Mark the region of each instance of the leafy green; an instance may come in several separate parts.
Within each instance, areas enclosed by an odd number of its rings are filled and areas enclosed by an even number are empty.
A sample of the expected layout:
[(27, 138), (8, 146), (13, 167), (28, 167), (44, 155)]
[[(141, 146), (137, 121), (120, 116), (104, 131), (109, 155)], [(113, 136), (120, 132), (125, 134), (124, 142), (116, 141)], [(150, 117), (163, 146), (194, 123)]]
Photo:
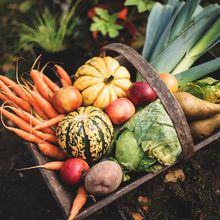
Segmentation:
[(134, 136), (132, 132), (126, 129), (123, 132), (116, 141), (115, 158), (118, 161), (120, 161), (120, 164), (127, 169), (132, 170), (136, 170), (140, 161), (142, 158), (144, 154), (144, 152), (138, 145), (137, 141)]
[(113, 142), (113, 146), (114, 150), (111, 156), (112, 156), (128, 171), (147, 171), (158, 170), (158, 167), (161, 167), (165, 165), (169, 165), (176, 161), (181, 152), (181, 147), (175, 130), (173, 126), (172, 122), (160, 101), (161, 100), (156, 100), (136, 113), (127, 123), (125, 123), (118, 133), (117, 133)]
[(190, 93), (197, 97), (205, 100), (211, 102), (220, 104), (220, 81), (218, 80), (216, 80), (211, 77), (207, 77), (200, 80), (193, 82), (195, 83), (190, 83), (182, 86), (181, 88), (180, 86), (180, 91), (185, 91)]
[(180, 91), (184, 91), (189, 93), (196, 97), (201, 98), (199, 99), (204, 99), (204, 92), (202, 88), (194, 83), (190, 83), (186, 84), (180, 87), (179, 90)]
[(151, 10), (154, 4), (155, 3), (151, 0), (126, 0), (124, 4), (126, 5), (124, 6), (137, 6), (139, 14), (140, 13), (145, 12), (145, 11), (150, 10)]
[(81, 0), (77, 0), (70, 10), (63, 13), (58, 19), (50, 12), (48, 8), (45, 8), (42, 13), (36, 15), (36, 18), (34, 18), (33, 25), (32, 27), (23, 23), (20, 26), (20, 32), (19, 47), (26, 50), (30, 50), (33, 46), (37, 46), (42, 48), (49, 52), (56, 52), (65, 49), (65, 41), (66, 37), (72, 35), (74, 29), (76, 24), (76, 20), (71, 21), (75, 14), (76, 9)]
[(107, 34), (110, 38), (114, 38), (118, 36), (119, 36), (119, 30), (123, 29), (123, 26), (116, 23), (117, 21), (117, 15), (116, 13), (111, 15), (109, 14), (108, 10), (100, 8), (96, 8), (95, 10), (96, 14), (97, 15), (92, 18), (93, 22), (90, 27), (90, 31), (96, 31), (100, 32), (103, 36), (107, 36)]

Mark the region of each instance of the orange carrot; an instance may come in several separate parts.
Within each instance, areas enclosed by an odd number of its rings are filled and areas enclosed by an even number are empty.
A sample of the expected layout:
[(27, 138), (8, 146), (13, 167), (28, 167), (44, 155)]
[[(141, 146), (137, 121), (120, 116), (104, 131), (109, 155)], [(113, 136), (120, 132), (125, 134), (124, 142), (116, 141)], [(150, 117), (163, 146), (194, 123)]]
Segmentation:
[(29, 142), (32, 142), (38, 144), (38, 145), (40, 152), (46, 156), (53, 158), (57, 160), (65, 160), (67, 157), (67, 155), (55, 146), (41, 139), (35, 135), (17, 128), (6, 126), (3, 121), (2, 116), (1, 114), (1, 121), (4, 126), (4, 127), (13, 132), (23, 139)]
[(83, 207), (87, 200), (87, 194), (84, 186), (80, 186), (77, 191), (77, 194), (73, 202), (72, 207), (70, 211), (70, 214), (68, 220), (72, 220), (75, 219), (75, 218), (79, 212), (82, 207)]
[(63, 161), (51, 161), (53, 162), (49, 162), (42, 165), (35, 166), (24, 168), (16, 169), (17, 171), (21, 171), (33, 169), (40, 168), (50, 170), (56, 171), (60, 170), (64, 163)]
[(4, 95), (1, 93), (0, 94), (0, 100), (4, 101), (4, 102), (8, 101), (8, 98)]
[(53, 92), (51, 90), (47, 85), (44, 80), (42, 76), (42, 72), (41, 74), (38, 70), (32, 69), (30, 73), (30, 75), (35, 85), (37, 90), (41, 95), (42, 97), (48, 101), (51, 101), (52, 95), (53, 97)]
[(63, 160), (67, 159), (67, 155), (57, 147), (47, 142), (41, 142), (43, 143), (39, 143), (38, 145), (40, 152), (46, 156), (53, 158), (56, 158), (58, 160)]
[(11, 131), (13, 132), (23, 139), (29, 142), (30, 142), (38, 144), (39, 149), (42, 154), (46, 156), (50, 157), (57, 160), (65, 160), (67, 157), (65, 153), (60, 150), (55, 146), (39, 138), (35, 135), (17, 128), (7, 126), (6, 128)]
[(42, 143), (42, 139), (41, 139), (34, 135), (30, 133), (17, 128), (12, 127), (8, 127), (8, 125), (6, 128), (11, 131), (13, 132), (26, 141), (31, 142), (38, 144), (38, 143)]
[(0, 76), (0, 80), (6, 85), (14, 91), (19, 97), (28, 102), (28, 98), (25, 93), (23, 88), (18, 84), (12, 80), (5, 76), (1, 75)]
[(50, 141), (54, 143), (57, 143), (57, 137), (54, 135), (49, 134), (45, 133), (35, 130), (33, 130), (31, 126), (25, 121), (17, 116), (6, 110), (2, 107), (0, 107), (0, 111), (4, 116), (10, 120), (21, 129), (27, 132), (33, 133), (35, 135), (41, 139)]
[(37, 114), (38, 115), (43, 119), (45, 120), (49, 119), (47, 115), (46, 114), (38, 104), (38, 102), (33, 98), (31, 94), (27, 93), (28, 99), (29, 97), (29, 102), (32, 106)]
[[(28, 123), (30, 123), (30, 125), (37, 126), (42, 124), (44, 122), (36, 118), (31, 114), (20, 109), (13, 107), (9, 106), (7, 107), (14, 111), (17, 115)], [(46, 128), (42, 129), (38, 129), (41, 130), (49, 134), (55, 135), (55, 132), (50, 128)]]
[(38, 104), (41, 108), (46, 114), (49, 118), (53, 118), (59, 115), (55, 110), (53, 106), (39, 94), (33, 91), (30, 91), (30, 92), (32, 96), (37, 102)]
[(60, 122), (65, 116), (66, 115), (61, 115), (63, 114), (59, 115), (55, 117), (43, 122), (40, 124), (35, 126), (33, 129), (37, 130), (41, 130), (52, 126)]
[(29, 103), (26, 101), (16, 96), (1, 80), (0, 82), (0, 89), (1, 89), (3, 94), (10, 100), (23, 109), (28, 112), (30, 112), (31, 111), (31, 107)]
[(50, 79), (50, 78), (43, 74), (43, 79), (47, 85), (51, 90), (53, 92), (55, 92), (60, 89), (60, 87)]
[[(55, 70), (60, 77), (61, 80), (62, 78), (61, 82), (62, 83), (63, 83), (62, 81), (65, 81), (65, 85), (72, 85), (72, 81), (70, 77), (67, 72), (63, 69), (64, 68), (58, 65), (54, 65)], [(65, 86), (63, 84), (61, 85)]]
[(62, 87), (66, 87), (69, 86), (67, 82), (63, 79), (60, 79), (62, 86)]
[(32, 130), (32, 133), (40, 138), (44, 140), (46, 140), (53, 143), (58, 143), (58, 141), (56, 135), (53, 135), (41, 132), (41, 131)]
[(44, 141), (36, 136), (32, 134), (17, 128), (9, 127), (7, 127), (7, 129), (13, 132), (23, 139), (29, 142), (35, 143), (38, 144), (39, 149), (42, 154), (51, 158), (59, 160), (65, 160), (67, 157), (67, 155), (63, 152), (60, 150), (55, 146), (45, 141)]

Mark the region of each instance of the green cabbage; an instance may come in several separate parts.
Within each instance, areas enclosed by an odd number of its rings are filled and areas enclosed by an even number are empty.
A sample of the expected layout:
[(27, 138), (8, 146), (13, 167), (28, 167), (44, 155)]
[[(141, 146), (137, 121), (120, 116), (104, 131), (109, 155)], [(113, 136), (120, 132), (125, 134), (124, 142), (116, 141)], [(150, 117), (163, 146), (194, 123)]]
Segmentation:
[(113, 147), (114, 149), (111, 156), (121, 164), (127, 172), (134, 171), (147, 171), (151, 172), (160, 169), (165, 165), (170, 165), (175, 162), (181, 153), (181, 148), (176, 132), (174, 128), (171, 120), (164, 108), (159, 99), (158, 99), (142, 109), (135, 114), (129, 121), (125, 123), (116, 135), (113, 142)]
[(121, 133), (121, 134), (116, 142), (115, 157), (116, 160), (119, 161), (122, 166), (125, 167), (130, 170), (136, 170), (138, 166), (141, 159), (143, 158), (144, 152), (138, 145), (137, 141), (134, 136), (132, 132), (126, 129)]

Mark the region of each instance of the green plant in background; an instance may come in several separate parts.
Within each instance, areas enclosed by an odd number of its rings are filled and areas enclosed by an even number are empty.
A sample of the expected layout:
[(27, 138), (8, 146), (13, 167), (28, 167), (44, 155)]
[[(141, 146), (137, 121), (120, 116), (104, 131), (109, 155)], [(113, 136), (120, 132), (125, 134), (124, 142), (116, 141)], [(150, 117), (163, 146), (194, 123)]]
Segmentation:
[(146, 12), (144, 11), (151, 10), (154, 4), (154, 1), (152, 0), (126, 0), (125, 2), (125, 6), (136, 6), (138, 10), (139, 13)]
[(31, 27), (25, 24), (21, 24), (19, 44), (19, 49), (30, 50), (34, 47), (33, 46), (39, 47), (49, 52), (55, 52), (60, 51), (66, 48), (66, 38), (73, 34), (74, 29), (76, 25), (77, 19), (76, 9), (81, 0), (77, 0), (70, 10), (63, 12), (59, 18), (57, 18), (50, 12), (48, 8), (45, 8), (43, 12), (36, 15), (33, 21), (33, 26)]
[(99, 8), (96, 8), (95, 10), (96, 14), (97, 15), (92, 18), (93, 22), (90, 27), (90, 30), (93, 31), (97, 31), (101, 33), (102, 35), (106, 37), (107, 35), (111, 38), (115, 38), (115, 37), (119, 36), (119, 30), (123, 29), (123, 26), (120, 25), (116, 23), (117, 19), (117, 14), (109, 14), (108, 10)]

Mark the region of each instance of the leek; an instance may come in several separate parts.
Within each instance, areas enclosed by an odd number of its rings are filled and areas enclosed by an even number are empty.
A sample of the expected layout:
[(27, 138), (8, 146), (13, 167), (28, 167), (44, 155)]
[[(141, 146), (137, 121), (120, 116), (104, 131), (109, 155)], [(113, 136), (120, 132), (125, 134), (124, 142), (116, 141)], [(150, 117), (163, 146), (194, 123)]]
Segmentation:
[[(211, 15), (205, 16), (200, 16), (200, 19), (195, 19), (195, 23), (194, 21), (189, 28), (185, 31), (158, 56), (151, 63), (158, 72), (168, 72), (170, 73), (176, 66), (184, 56), (189, 49), (201, 38), (207, 30), (216, 20), (220, 15), (220, 8), (215, 8), (217, 9), (212, 10)], [(205, 9), (204, 11), (201, 13), (204, 13)]]
[(162, 34), (155, 47), (151, 57), (149, 60), (150, 61), (154, 59), (167, 47), (170, 35), (171, 29), (173, 25), (173, 23), (175, 20), (178, 14), (182, 8), (184, 4), (185, 3), (181, 3), (176, 10), (169, 23)]
[(199, 4), (201, 0), (187, 0), (185, 4), (182, 9), (178, 15), (178, 17), (176, 19), (171, 32), (170, 40), (171, 42), (184, 30), (188, 25), (191, 20), (192, 15), (193, 15), (195, 10)]
[(177, 66), (172, 72), (172, 74), (176, 74), (183, 71), (187, 70), (197, 59), (205, 53), (212, 47), (218, 43), (220, 42), (220, 17), (205, 34), (196, 44), (185, 56)]
[(220, 70), (220, 57), (218, 58), (216, 58), (210, 61), (208, 61), (204, 63), (191, 68), (187, 70), (177, 74), (175, 76), (178, 82), (179, 86), (181, 86), (187, 83), (192, 82), (206, 76), (211, 73), (217, 71), (219, 68)]
[[(142, 53), (146, 60), (148, 60), (157, 72), (166, 72), (175, 74), (180, 84), (182, 84), (199, 79), (220, 68), (219, 59), (207, 62), (204, 64), (194, 67), (187, 71), (197, 59), (217, 44), (220, 40), (220, 8), (218, 4), (211, 4), (204, 8), (199, 5), (200, 0), (187, 0), (186, 2), (178, 0), (168, 0), (168, 3), (164, 6), (158, 3), (153, 8), (150, 14), (146, 32), (146, 38)], [(143, 80), (138, 73), (136, 80), (139, 81)]]
[(146, 30), (146, 40), (144, 44), (144, 47), (142, 55), (146, 58), (144, 59), (149, 59), (154, 48), (157, 42), (157, 41), (172, 15), (173, 9), (174, 8), (168, 5), (164, 6), (162, 4), (158, 3), (156, 3), (153, 8), (149, 16), (148, 24)]

